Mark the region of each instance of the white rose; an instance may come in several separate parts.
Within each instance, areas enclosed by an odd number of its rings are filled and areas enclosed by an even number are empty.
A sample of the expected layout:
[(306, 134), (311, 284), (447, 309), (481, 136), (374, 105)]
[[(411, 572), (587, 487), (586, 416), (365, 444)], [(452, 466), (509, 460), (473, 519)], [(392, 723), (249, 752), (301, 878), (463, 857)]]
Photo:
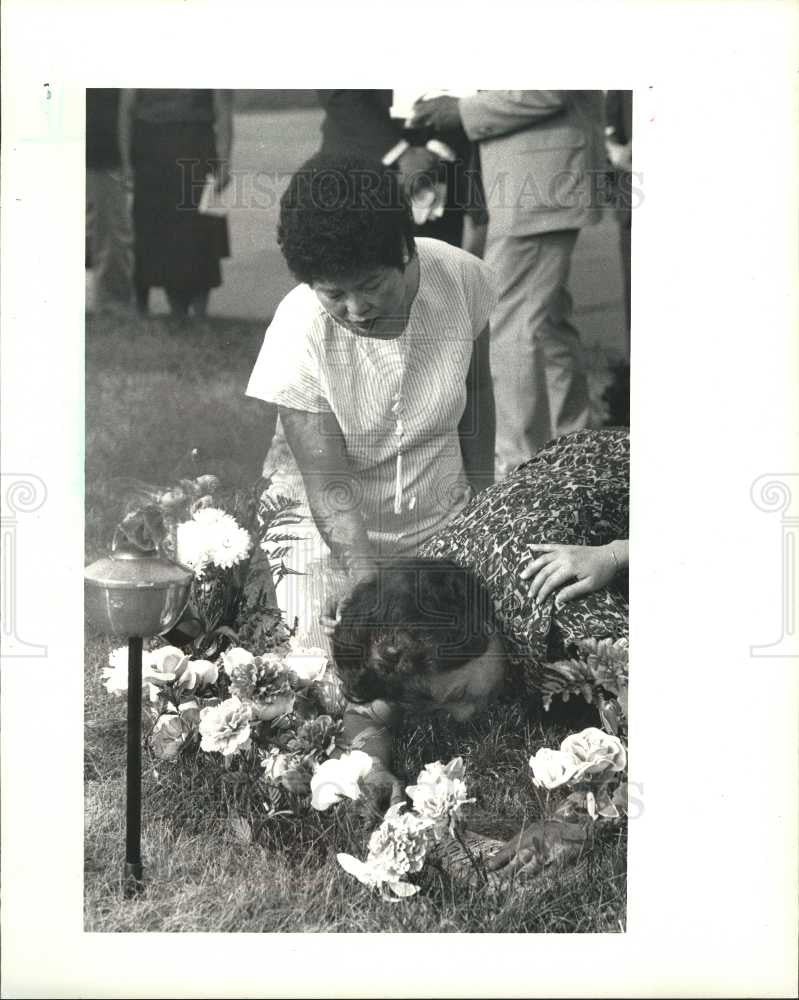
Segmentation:
[(221, 654), (224, 667), (227, 673), (231, 674), (234, 667), (239, 666), (248, 666), (254, 663), (254, 657), (252, 653), (242, 647), (232, 647)]
[[(186, 656), (179, 648), (167, 645), (153, 650), (145, 654), (144, 669), (159, 674), (173, 673)], [(168, 679), (173, 680), (174, 676)]]
[(572, 780), (585, 780), (607, 772), (619, 772), (625, 770), (627, 763), (626, 749), (619, 739), (595, 727), (591, 727), (568, 737), (561, 743), (561, 751), (572, 755), (577, 762), (577, 769)]
[(296, 676), (300, 687), (305, 687), (321, 679), (325, 672), (328, 662), (328, 656), (321, 647), (296, 647), (285, 657), (285, 667)]
[(372, 765), (372, 759), (362, 751), (355, 750), (336, 759), (328, 759), (318, 766), (311, 779), (312, 807), (322, 812), (342, 798), (357, 800), (361, 795), (360, 782), (370, 772)]
[(187, 660), (178, 667), (175, 672), (176, 686), (184, 690), (190, 691), (216, 683), (218, 676), (218, 669), (216, 665), (206, 660)]
[(548, 789), (554, 789), (572, 780), (578, 768), (578, 762), (574, 755), (562, 750), (553, 750), (549, 748), (540, 748), (535, 755), (530, 757), (529, 764), (533, 773), (533, 781), (536, 786)]

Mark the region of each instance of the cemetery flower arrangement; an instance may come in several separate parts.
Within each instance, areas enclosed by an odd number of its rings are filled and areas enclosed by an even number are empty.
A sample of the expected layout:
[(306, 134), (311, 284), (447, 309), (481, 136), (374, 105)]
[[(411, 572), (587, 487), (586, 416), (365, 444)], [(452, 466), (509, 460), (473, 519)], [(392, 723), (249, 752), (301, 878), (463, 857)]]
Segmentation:
[(125, 494), (125, 511), (116, 535), (142, 551), (157, 551), (194, 571), (189, 604), (175, 628), (165, 637), (170, 644), (191, 651), (194, 656), (213, 660), (227, 648), (240, 643), (260, 655), (286, 642), (291, 633), (276, 606), (274, 585), (288, 572), (283, 557), (287, 550), (286, 543), (294, 539), (289, 529), (296, 523), (295, 502), (282, 498), (277, 503), (267, 495), (268, 481), (262, 479), (249, 489), (224, 489), (216, 475), (204, 474), (191, 479), (183, 477), (166, 489), (126, 479), (119, 482)]
[[(161, 646), (144, 652), (142, 674), (144, 713), (151, 723), (145, 739), (155, 758), (161, 761), (176, 761), (191, 753), (210, 754), (227, 768), (247, 768), (258, 774), (265, 784), (264, 796), (278, 799), (277, 790), (308, 796), (316, 766), (334, 753), (341, 730), (340, 715), (343, 703), (323, 649), (303, 647), (292, 636), (268, 654), (256, 656), (242, 647), (230, 647), (214, 661), (196, 658), (173, 645)], [(127, 692), (127, 649), (122, 647), (113, 651), (102, 676), (109, 694), (120, 695)]]
[[(324, 649), (302, 645), (275, 605), (274, 584), (287, 571), (283, 559), (292, 536), (285, 531), (296, 521), (292, 502), (267, 497), (265, 480), (248, 491), (223, 491), (216, 476), (202, 475), (162, 489), (138, 483), (129, 492), (128, 509), (117, 530), (127, 543), (146, 551), (156, 550), (194, 570), (189, 605), (177, 625), (143, 651), (142, 675), (146, 743), (157, 762), (180, 761), (195, 754), (228, 770), (255, 775), (262, 784), (267, 811), (286, 804), (286, 794), (310, 797), (310, 780), (318, 763), (330, 757), (340, 733), (343, 698)], [(107, 691), (115, 696), (127, 693), (127, 648), (113, 649), (102, 677)]]
[(620, 817), (619, 805), (623, 809), (626, 796), (626, 786), (622, 778), (627, 766), (626, 748), (619, 738), (595, 727), (590, 727), (564, 738), (559, 749), (541, 748), (529, 760), (534, 786), (548, 792), (564, 785), (572, 790), (562, 811), (566, 815), (585, 811), (591, 820), (604, 819), (612, 820)]
[[(279, 815), (339, 814), (364, 797), (373, 761), (364, 751), (342, 745), (343, 693), (325, 649), (303, 645), (275, 605), (274, 583), (287, 571), (283, 559), (292, 536), (284, 531), (295, 522), (291, 504), (266, 500), (263, 483), (248, 491), (223, 492), (216, 477), (204, 474), (164, 490), (147, 489), (147, 503), (132, 504), (117, 530), (131, 546), (168, 555), (194, 571), (188, 609), (168, 634), (147, 644), (141, 661), (146, 745), (157, 767), (180, 766), (189, 759), (255, 788), (268, 820)], [(627, 644), (606, 640), (582, 643), (570, 660), (555, 663), (544, 681), (545, 700), (577, 692), (597, 704), (605, 731), (592, 727), (564, 739), (558, 749), (540, 748), (529, 760), (534, 788), (548, 793), (562, 787), (570, 793), (556, 814), (562, 819), (581, 817), (590, 828), (619, 819), (624, 806), (627, 753), (619, 734), (625, 730), (627, 698)], [(368, 888), (393, 901), (414, 896), (420, 888), (411, 880), (438, 849), (455, 839), (476, 866), (463, 837), (462, 807), (476, 800), (468, 795), (463, 758), (428, 764), (405, 790), (407, 801), (392, 805), (369, 837), (364, 858), (340, 851), (336, 856), (340, 867)], [(125, 696), (128, 684), (128, 649), (112, 649), (102, 680), (110, 696)], [(230, 815), (245, 833), (250, 828), (245, 818)]]
[[(420, 887), (407, 881), (407, 876), (421, 871), (428, 852), (435, 843), (449, 836), (457, 836), (460, 807), (475, 800), (467, 797), (463, 759), (457, 757), (444, 766), (440, 761), (427, 765), (419, 775), (416, 784), (405, 789), (413, 804), (408, 810), (405, 803), (398, 803), (390, 807), (380, 825), (370, 836), (366, 859), (362, 861), (346, 853), (338, 853), (337, 859), (342, 868), (369, 888), (376, 889), (386, 899), (409, 897), (417, 893)], [(332, 762), (320, 766), (320, 772), (331, 768)]]

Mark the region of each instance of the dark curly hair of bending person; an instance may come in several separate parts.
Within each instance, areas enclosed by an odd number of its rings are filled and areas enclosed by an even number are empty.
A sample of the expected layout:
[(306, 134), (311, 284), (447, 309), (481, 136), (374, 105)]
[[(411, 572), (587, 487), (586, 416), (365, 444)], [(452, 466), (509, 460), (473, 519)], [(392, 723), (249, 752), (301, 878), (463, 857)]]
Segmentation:
[(412, 257), (415, 251), (412, 214), (395, 171), (385, 167), (380, 161), (352, 156), (320, 155), (312, 158), (296, 171), (281, 199), (278, 241), (290, 271), (301, 282), (311, 285), (315, 282), (349, 278), (361, 272), (382, 267), (394, 267), (404, 271), (405, 259)]
[(383, 562), (374, 575), (358, 583), (340, 610), (340, 619), (333, 634), (333, 656), (346, 695), (351, 701), (361, 703), (380, 699), (400, 703), (411, 703), (425, 696), (427, 680), (435, 674), (457, 668), (484, 653), (496, 627), (492, 602), (484, 586), (472, 572), (448, 560), (422, 559), (396, 559)]

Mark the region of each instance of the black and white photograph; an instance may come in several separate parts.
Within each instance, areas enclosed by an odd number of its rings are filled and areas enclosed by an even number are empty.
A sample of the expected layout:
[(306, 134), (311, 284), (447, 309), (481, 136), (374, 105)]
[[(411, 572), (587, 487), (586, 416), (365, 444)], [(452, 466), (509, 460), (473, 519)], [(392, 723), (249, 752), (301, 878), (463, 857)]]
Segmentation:
[[(637, 805), (627, 781), (630, 255), (633, 185), (631, 92), (593, 90), (405, 90), (232, 91), (185, 89), (87, 89), (86, 546), (86, 930), (624, 933), (627, 811)], [(248, 889), (254, 879), (270, 890), (257, 903)], [(126, 826), (124, 869), (115, 829)], [(186, 855), (176, 846), (189, 835), (196, 846)]]
[(798, 754), (797, 408), (799, 9), (781, 1), (668, 5), (654, 1), (481, 6), (261, 5), (242, 0), (7, 1), (2, 14), (2, 776), (2, 997), (790, 997), (799, 986)]

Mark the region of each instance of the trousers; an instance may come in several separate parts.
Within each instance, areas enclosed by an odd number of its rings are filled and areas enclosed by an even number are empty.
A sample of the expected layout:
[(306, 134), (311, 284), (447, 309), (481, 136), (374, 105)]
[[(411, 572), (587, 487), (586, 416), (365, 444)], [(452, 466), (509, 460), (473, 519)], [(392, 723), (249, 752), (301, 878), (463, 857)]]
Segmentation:
[(499, 300), (491, 319), (490, 357), (496, 409), (496, 439), (495, 472), (497, 479), (504, 478), (513, 468), (527, 461), (551, 439), (589, 426), (588, 384), (582, 360), (579, 333), (571, 321), (573, 305), (568, 286), (571, 258), (580, 230), (572, 229), (534, 234), (492, 234), (490, 225), (485, 260), (498, 278)]
[(87, 231), (94, 281), (95, 310), (99, 312), (104, 309), (130, 305), (132, 292), (133, 246), (132, 225), (128, 203), (128, 196), (117, 171), (109, 169), (88, 169), (86, 179)]

